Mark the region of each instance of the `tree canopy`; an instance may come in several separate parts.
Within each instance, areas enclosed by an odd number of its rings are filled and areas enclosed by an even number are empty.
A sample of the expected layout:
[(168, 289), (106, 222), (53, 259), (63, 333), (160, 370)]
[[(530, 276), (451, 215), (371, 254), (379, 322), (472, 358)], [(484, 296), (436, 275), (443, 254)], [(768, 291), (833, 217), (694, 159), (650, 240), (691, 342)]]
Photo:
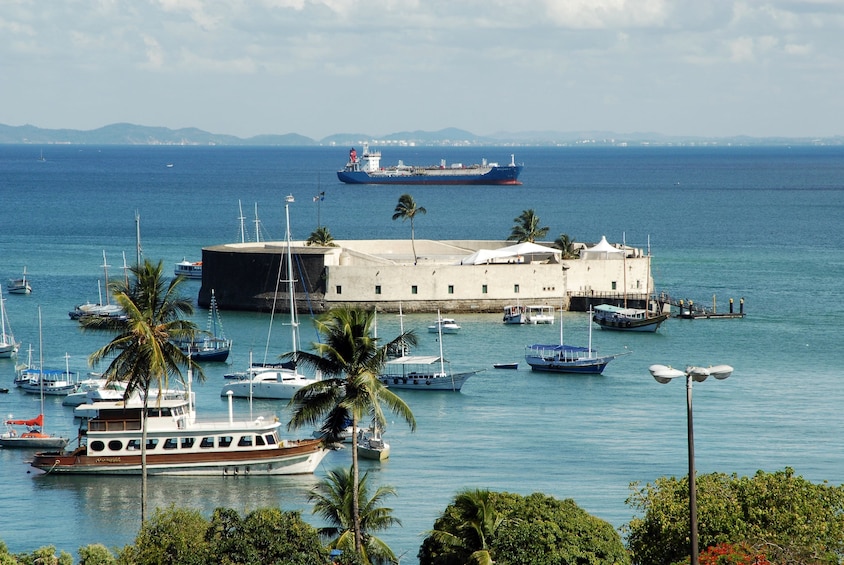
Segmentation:
[(523, 211), (520, 215), (513, 220), (515, 223), (507, 240), (513, 240), (519, 243), (526, 242), (534, 243), (538, 238), (540, 240), (546, 236), (550, 228), (546, 226), (540, 228), (540, 220), (534, 209), (528, 209)]
[(523, 496), (511, 493), (480, 490), (469, 490), (459, 493), (434, 524), (434, 528), (423, 541), (418, 556), (420, 565), (461, 565), (471, 563), (479, 565), (494, 563), (498, 565), (565, 565), (570, 564), (623, 565), (630, 561), (619, 535), (608, 522), (592, 516), (577, 506), (573, 499), (558, 500), (540, 493)]
[[(793, 468), (773, 473), (759, 471), (751, 477), (713, 473), (696, 477), (699, 545), (702, 552), (705, 548), (722, 544), (744, 544), (766, 556), (771, 563), (808, 564), (838, 564), (844, 556), (844, 487), (812, 483), (794, 474)], [(633, 519), (628, 526), (628, 545), (632, 552), (634, 565), (669, 565), (688, 558), (689, 539), (688, 478), (663, 477), (643, 487), (633, 483), (627, 503), (643, 514)]]
[[(331, 525), (319, 529), (320, 536), (329, 541), (328, 549), (339, 549), (346, 555), (355, 553), (354, 522), (351, 491), (354, 487), (354, 477), (352, 469), (337, 468), (328, 472), (326, 478), (318, 483), (309, 494), (309, 501), (314, 503), (313, 513), (318, 514)], [(359, 480), (357, 488), (360, 504), (360, 521), (362, 544), (360, 555), (362, 562), (379, 564), (398, 563), (398, 559), (387, 544), (373, 534), (395, 525), (401, 525), (401, 521), (392, 516), (392, 509), (382, 505), (386, 496), (396, 496), (395, 488), (387, 486), (379, 486), (370, 498), (368, 483), (369, 474), (367, 471)]]
[(417, 205), (411, 194), (402, 194), (399, 199), (393, 214), (392, 219), (410, 220), (412, 249), (414, 258), (414, 264), (418, 263), (415, 248), (415, 235), (414, 220), (417, 215), (423, 215), (427, 212), (426, 208)]

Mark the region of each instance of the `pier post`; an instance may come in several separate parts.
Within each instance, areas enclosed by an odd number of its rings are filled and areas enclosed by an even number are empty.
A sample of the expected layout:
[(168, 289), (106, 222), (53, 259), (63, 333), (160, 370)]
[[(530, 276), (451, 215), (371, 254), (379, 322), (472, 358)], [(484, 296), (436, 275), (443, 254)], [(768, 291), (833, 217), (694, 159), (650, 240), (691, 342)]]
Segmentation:
[(740, 314), (743, 314), (745, 312), (743, 311), (744, 305), (744, 297), (740, 298), (740, 311), (739, 309)]
[(729, 313), (732, 314), (734, 313), (734, 303), (733, 298), (730, 298), (729, 301)]

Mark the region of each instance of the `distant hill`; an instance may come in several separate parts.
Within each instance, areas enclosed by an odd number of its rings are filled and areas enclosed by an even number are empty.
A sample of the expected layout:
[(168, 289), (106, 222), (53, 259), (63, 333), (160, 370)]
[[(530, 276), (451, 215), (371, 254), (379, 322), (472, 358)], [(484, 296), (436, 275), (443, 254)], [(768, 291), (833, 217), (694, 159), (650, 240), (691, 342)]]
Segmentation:
[(651, 132), (617, 133), (605, 131), (577, 131), (567, 132), (545, 131), (499, 132), (482, 136), (457, 128), (447, 128), (436, 131), (405, 131), (379, 136), (363, 133), (338, 133), (319, 140), (293, 133), (260, 135), (242, 139), (232, 135), (210, 133), (196, 128), (174, 129), (125, 123), (115, 123), (93, 130), (47, 129), (31, 125), (15, 126), (0, 124), (0, 144), (69, 144), (92, 145), (212, 145), (235, 146), (276, 146), (357, 145), (368, 141), (371, 145), (486, 146), (548, 146), (595, 145), (610, 146), (643, 145), (844, 145), (844, 136), (821, 138), (755, 138), (744, 136), (713, 138), (686, 136), (668, 136)]
[(129, 145), (259, 145), (267, 146), (284, 145), (292, 146), (316, 145), (315, 140), (296, 134), (272, 135), (261, 135), (245, 139), (230, 135), (210, 133), (196, 128), (169, 129), (171, 128), (146, 126), (124, 123), (117, 123), (93, 130), (45, 129), (30, 125), (18, 126), (11, 126), (0, 124), (0, 144), (50, 144)]

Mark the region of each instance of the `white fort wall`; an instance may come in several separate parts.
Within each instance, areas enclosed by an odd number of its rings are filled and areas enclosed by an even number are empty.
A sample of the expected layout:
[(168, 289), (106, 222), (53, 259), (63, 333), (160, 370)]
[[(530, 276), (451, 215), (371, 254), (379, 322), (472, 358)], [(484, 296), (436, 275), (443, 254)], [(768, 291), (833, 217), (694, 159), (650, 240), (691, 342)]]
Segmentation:
[[(650, 273), (650, 259), (639, 249), (628, 247), (623, 252), (612, 247), (607, 254), (583, 254), (585, 258), (561, 260), (558, 250), (539, 246), (540, 252), (514, 256), (491, 256), (514, 244), (506, 241), (361, 240), (351, 241), (335, 241), (336, 247), (307, 246), (301, 241), (292, 243), (297, 309), (312, 308), (323, 311), (337, 305), (374, 306), (397, 310), (400, 303), (405, 311), (432, 312), (439, 308), (446, 312), (500, 312), (503, 306), (515, 303), (584, 308), (587, 300), (627, 298), (632, 301), (645, 299), (647, 291), (654, 288)], [(286, 273), (286, 244), (282, 242), (222, 245), (203, 249), (203, 283), (198, 302), (203, 306), (214, 287), (220, 308), (241, 309), (266, 309), (276, 298), (277, 308), (286, 309), (286, 284), (280, 284), (275, 295), (275, 272)], [(482, 264), (465, 264), (473, 260)]]

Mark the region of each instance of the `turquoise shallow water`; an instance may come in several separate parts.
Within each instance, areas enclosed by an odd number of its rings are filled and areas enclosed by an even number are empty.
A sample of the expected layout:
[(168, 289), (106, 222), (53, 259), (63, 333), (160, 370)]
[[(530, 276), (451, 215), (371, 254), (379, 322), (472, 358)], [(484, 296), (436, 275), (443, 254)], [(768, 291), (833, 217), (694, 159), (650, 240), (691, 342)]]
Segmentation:
[[(389, 502), (404, 525), (382, 535), (406, 564), (414, 562), (422, 536), (460, 488), (479, 487), (572, 498), (588, 511), (620, 527), (633, 516), (625, 502), (630, 482), (686, 473), (685, 391), (681, 383), (660, 386), (647, 374), (649, 364), (732, 364), (736, 374), (726, 381), (707, 380), (694, 388), (696, 454), (699, 472), (719, 471), (746, 474), (790, 466), (810, 480), (844, 484), (841, 411), (843, 354), (840, 346), (844, 257), (839, 243), (844, 202), (844, 150), (831, 148), (683, 148), (613, 149), (519, 148), (515, 158), (526, 163), (521, 187), (351, 187), (338, 184), (332, 172), (343, 164), (348, 149), (45, 147), (46, 163), (37, 162), (40, 147), (0, 147), (0, 281), (18, 275), (25, 264), (35, 289), (31, 296), (7, 296), (7, 310), (17, 337), (38, 349), (37, 307), (42, 309), (45, 365), (61, 367), (68, 352), (71, 367), (86, 371), (85, 358), (106, 339), (102, 334), (81, 333), (66, 313), (77, 303), (96, 299), (104, 249), (114, 276), (135, 253), (134, 212), (140, 212), (144, 255), (165, 262), (168, 270), (184, 257), (199, 258), (201, 247), (240, 239), (238, 199), (249, 219), (257, 202), (266, 234), (279, 240), (283, 234), (284, 194), (297, 197), (291, 211), (293, 238), (306, 238), (319, 218), (337, 238), (407, 238), (409, 225), (389, 220), (399, 195), (406, 190), (429, 212), (416, 221), (417, 238), (503, 238), (522, 209), (535, 208), (553, 237), (564, 232), (581, 241), (621, 241), (652, 249), (657, 289), (708, 304), (716, 294), (719, 309), (744, 296), (748, 316), (741, 320), (669, 320), (656, 336), (593, 332), (593, 341), (601, 352), (633, 351), (611, 363), (602, 377), (543, 375), (526, 371), (522, 356), (525, 344), (558, 340), (558, 327), (506, 327), (498, 314), (460, 316), (461, 334), (445, 337), (445, 352), (456, 366), (488, 369), (469, 380), (460, 394), (403, 393), (417, 417), (417, 432), (396, 421), (386, 431), (393, 457), (383, 464), (365, 462), (376, 483), (394, 485), (399, 496)], [(50, 543), (69, 552), (94, 541), (116, 546), (131, 542), (138, 527), (139, 481), (131, 478), (37, 477), (27, 471), (24, 453), (0, 450), (0, 537), (16, 552)], [(246, 511), (270, 503), (301, 511), (311, 521), (306, 492), (331, 467), (349, 464), (349, 453), (332, 452), (315, 476), (277, 478), (156, 478), (150, 481), (150, 499), (157, 507), (173, 503), (209, 511), (220, 505)], [(207, 365), (207, 383), (198, 386), (200, 416), (226, 413), (219, 395), (223, 374), (265, 354), (269, 318), (259, 313), (222, 312), (226, 333), (236, 341), (229, 365)], [(507, 160), (499, 149), (385, 148), (384, 161), (417, 162)], [(0, 397), (0, 414), (36, 415), (38, 400), (14, 390)], [(46, 408), (50, 428), (73, 434), (71, 411), (52, 398)], [(434, 316), (406, 316), (405, 327), (420, 331), (420, 352), (436, 352), (439, 344), (424, 330)], [(565, 314), (566, 342), (586, 343), (586, 314)], [(276, 322), (268, 354), (270, 358), (289, 349), (288, 328)], [(379, 334), (390, 337), (400, 330), (394, 313), (379, 313)], [(253, 411), (286, 417), (284, 405), (256, 401)], [(0, 386), (11, 386), (14, 362), (0, 359)], [(492, 362), (522, 361), (519, 371), (493, 371)], [(311, 196), (325, 190), (327, 198), (317, 206)], [(199, 282), (188, 282), (185, 290), (195, 297)], [(303, 341), (315, 339), (305, 319)], [(206, 314), (200, 310), (195, 319), (204, 327)]]

